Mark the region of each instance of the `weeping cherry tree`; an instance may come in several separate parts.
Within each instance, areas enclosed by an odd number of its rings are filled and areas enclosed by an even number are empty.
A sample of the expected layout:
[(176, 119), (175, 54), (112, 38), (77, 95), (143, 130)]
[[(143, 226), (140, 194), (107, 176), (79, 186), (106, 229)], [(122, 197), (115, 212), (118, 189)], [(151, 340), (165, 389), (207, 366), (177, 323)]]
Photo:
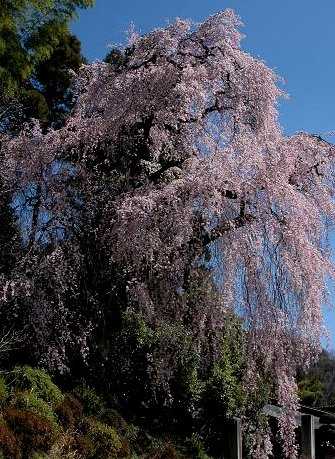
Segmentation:
[[(309, 365), (318, 355), (323, 329), (322, 306), (330, 301), (327, 288), (334, 273), (327, 236), (334, 222), (334, 147), (320, 137), (304, 133), (286, 137), (278, 122), (277, 103), (282, 94), (276, 74), (261, 61), (240, 50), (240, 21), (230, 9), (196, 25), (182, 20), (143, 36), (132, 34), (128, 46), (107, 63), (100, 62), (83, 66), (74, 81), (76, 104), (64, 127), (45, 132), (35, 123), (26, 126), (18, 137), (1, 139), (1, 179), (14, 196), (13, 204), (25, 217), (25, 249), (10, 276), (2, 275), (2, 309), (20, 310), (25, 304), (25, 320), (31, 324), (46, 366), (67, 370), (70, 346), (77, 346), (85, 359), (90, 355), (92, 339), (114, 301), (122, 303), (124, 311), (138, 313), (153, 329), (163, 323), (187, 324), (194, 348), (206, 361), (218, 351), (215, 339), (207, 341), (222, 329), (227, 314), (239, 315), (247, 341), (247, 364), (243, 383), (246, 391), (256, 391), (260, 375), (266, 373), (274, 380), (276, 401), (285, 408), (279, 426), (286, 457), (296, 458), (294, 431), (298, 402), (295, 375), (297, 367)], [(201, 302), (191, 307), (187, 298), (194, 271), (204, 266), (210, 271), (217, 293), (215, 301)], [(173, 359), (168, 348), (156, 370), (156, 382), (169, 391), (169, 379), (173, 370)], [(270, 446), (265, 432), (262, 438), (255, 437), (253, 457), (268, 457)], [(92, 259), (102, 267), (103, 279), (90, 266)]]

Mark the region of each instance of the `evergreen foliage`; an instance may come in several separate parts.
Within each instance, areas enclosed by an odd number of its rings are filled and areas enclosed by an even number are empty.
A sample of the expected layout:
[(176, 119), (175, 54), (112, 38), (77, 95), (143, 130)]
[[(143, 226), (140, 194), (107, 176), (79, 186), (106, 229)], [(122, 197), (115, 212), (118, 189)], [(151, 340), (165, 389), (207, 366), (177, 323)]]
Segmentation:
[(299, 395), (302, 404), (305, 405), (318, 408), (335, 406), (335, 360), (334, 355), (330, 352), (323, 350), (315, 364), (308, 369), (308, 371), (299, 371), (298, 378)]
[(81, 54), (79, 40), (70, 33), (68, 27), (69, 21), (75, 16), (77, 8), (86, 8), (93, 5), (93, 0), (2, 0), (0, 12), (0, 131), (16, 130), (23, 121), (33, 117), (39, 119), (44, 123), (57, 122), (62, 122), (64, 113), (67, 112), (71, 99), (68, 93), (71, 79), (70, 71), (77, 71), (84, 60)]
[(72, 18), (77, 8), (85, 8), (92, 5), (92, 0), (2, 0), (0, 14), (0, 69), (1, 93), (11, 97), (17, 94), (25, 83), (34, 73), (36, 66), (50, 58), (53, 52), (62, 41), (62, 37), (67, 31), (68, 21)]

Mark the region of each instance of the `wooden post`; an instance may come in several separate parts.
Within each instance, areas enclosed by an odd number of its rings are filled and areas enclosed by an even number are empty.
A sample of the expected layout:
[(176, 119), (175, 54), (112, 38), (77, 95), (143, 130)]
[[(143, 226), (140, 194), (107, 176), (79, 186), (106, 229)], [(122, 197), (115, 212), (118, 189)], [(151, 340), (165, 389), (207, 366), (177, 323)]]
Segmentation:
[(242, 459), (242, 438), (241, 419), (235, 418), (225, 425), (225, 438), (224, 459)]
[(315, 432), (314, 425), (315, 421), (314, 416), (310, 415), (301, 415), (301, 447), (302, 459), (315, 459)]

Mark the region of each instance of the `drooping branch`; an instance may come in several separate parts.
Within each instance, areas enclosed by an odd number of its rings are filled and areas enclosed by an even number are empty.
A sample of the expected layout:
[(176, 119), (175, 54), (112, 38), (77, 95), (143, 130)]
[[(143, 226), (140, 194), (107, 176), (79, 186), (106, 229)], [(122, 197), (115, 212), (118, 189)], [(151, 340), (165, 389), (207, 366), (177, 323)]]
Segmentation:
[(35, 195), (33, 201), (32, 208), (31, 225), (29, 237), (29, 241), (28, 248), (31, 248), (34, 244), (36, 242), (36, 238), (38, 230), (39, 230), (38, 226), (38, 222), (40, 213), (40, 208), (42, 200), (42, 189), (40, 184), (36, 185), (36, 190)]
[(220, 223), (214, 228), (210, 230), (203, 230), (200, 237), (203, 244), (205, 246), (224, 236), (228, 232), (238, 229), (250, 224), (256, 220), (255, 216), (248, 214), (244, 214), (229, 220), (225, 220)]

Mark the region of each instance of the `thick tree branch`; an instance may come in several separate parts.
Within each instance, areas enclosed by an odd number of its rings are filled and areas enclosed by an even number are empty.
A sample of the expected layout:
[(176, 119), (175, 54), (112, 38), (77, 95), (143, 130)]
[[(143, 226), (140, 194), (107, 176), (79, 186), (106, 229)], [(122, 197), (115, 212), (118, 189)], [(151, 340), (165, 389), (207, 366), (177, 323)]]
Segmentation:
[(218, 226), (210, 230), (203, 230), (200, 236), (203, 246), (205, 246), (225, 235), (228, 232), (242, 227), (252, 223), (256, 219), (253, 215), (249, 214), (244, 214), (246, 215), (241, 215), (235, 218), (221, 222)]

